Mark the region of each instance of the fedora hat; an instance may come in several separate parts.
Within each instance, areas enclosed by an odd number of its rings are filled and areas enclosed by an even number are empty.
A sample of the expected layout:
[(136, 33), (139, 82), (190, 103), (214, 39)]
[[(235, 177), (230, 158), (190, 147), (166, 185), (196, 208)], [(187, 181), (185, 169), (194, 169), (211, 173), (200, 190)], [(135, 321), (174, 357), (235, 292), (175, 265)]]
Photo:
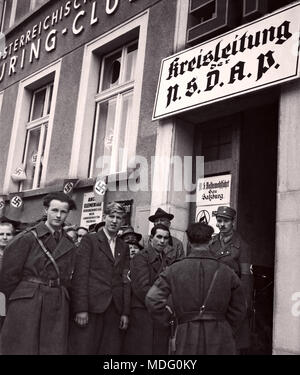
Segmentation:
[(105, 225), (105, 221), (101, 221), (103, 222), (95, 223), (91, 224), (88, 229), (89, 232), (98, 232), (99, 229)]
[(171, 221), (174, 217), (174, 215), (172, 214), (167, 213), (167, 212), (160, 208), (158, 208), (155, 213), (155, 214), (150, 216), (148, 219), (149, 221), (154, 222), (158, 219), (162, 218), (166, 218), (170, 220)]
[(213, 211), (213, 216), (220, 217), (224, 217), (232, 220), (235, 218), (236, 214), (236, 210), (230, 207), (224, 206), (219, 206), (217, 210), (218, 211)]
[[(122, 233), (119, 237), (123, 239), (126, 236), (124, 235), (130, 234), (134, 235), (134, 238), (135, 236), (137, 242), (138, 242), (142, 239), (142, 235), (139, 233), (135, 232), (133, 227), (128, 225), (121, 228), (122, 229)], [(127, 242), (130, 243), (132, 242)]]

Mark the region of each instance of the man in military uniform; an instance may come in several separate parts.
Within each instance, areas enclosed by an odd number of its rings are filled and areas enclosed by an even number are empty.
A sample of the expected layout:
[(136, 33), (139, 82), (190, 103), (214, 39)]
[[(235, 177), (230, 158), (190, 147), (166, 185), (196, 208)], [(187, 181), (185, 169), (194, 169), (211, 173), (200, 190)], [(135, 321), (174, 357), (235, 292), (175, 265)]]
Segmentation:
[(76, 204), (70, 197), (61, 192), (47, 194), (43, 202), (47, 218), (43, 221), (19, 234), (9, 243), (4, 252), (0, 284), (0, 291), (5, 294), (7, 301), (7, 313), (1, 333), (2, 354), (31, 355), (67, 354), (67, 344), (69, 324), (69, 292), (70, 282), (74, 267), (75, 245), (71, 239), (62, 228), (70, 210), (76, 209)]
[(252, 292), (253, 280), (251, 270), (251, 252), (250, 247), (242, 238), (239, 233), (233, 229), (236, 212), (233, 208), (225, 206), (219, 206), (217, 211), (213, 213), (217, 221), (217, 226), (220, 232), (215, 236), (213, 238), (210, 246), (210, 250), (215, 257), (232, 268), (240, 278), (247, 303), (248, 314), (236, 336), (237, 343), (237, 347), (241, 353), (250, 346), (250, 316), (252, 301)]

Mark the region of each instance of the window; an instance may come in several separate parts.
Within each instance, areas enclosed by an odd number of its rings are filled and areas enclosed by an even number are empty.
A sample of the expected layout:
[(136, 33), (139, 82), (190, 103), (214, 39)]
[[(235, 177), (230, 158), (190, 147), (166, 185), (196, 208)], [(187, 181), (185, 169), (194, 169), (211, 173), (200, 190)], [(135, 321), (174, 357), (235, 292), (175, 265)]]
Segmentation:
[[(3, 32), (16, 23), (26, 15), (49, 0), (0, 0), (0, 4), (2, 3), (1, 31)], [(1, 11), (1, 4), (0, 9)]]
[[(140, 108), (146, 47), (149, 13), (148, 9), (146, 11), (118, 26), (85, 45), (79, 89), (69, 174), (70, 176), (80, 178), (95, 177), (99, 175), (113, 175), (123, 171), (126, 176), (127, 169), (136, 155), (136, 151), (140, 116)], [(112, 159), (108, 166), (100, 159), (105, 155)]]
[(26, 190), (38, 188), (40, 187), (41, 178), (43, 166), (43, 162), (45, 147), (45, 142), (47, 135), (48, 124), (53, 90), (53, 83), (51, 83), (33, 92), (32, 98), (32, 102), (30, 110), (29, 120), (26, 126), (26, 138), (23, 162), (25, 166), (27, 179), (22, 183), (21, 190)]
[[(50, 146), (52, 137), (55, 109), (60, 78), (61, 60), (55, 62), (30, 75), (19, 82), (17, 98), (16, 97), (15, 109), (8, 154), (3, 189), (5, 192), (30, 190), (44, 187), (47, 182), (47, 173), (48, 163), (50, 156)], [(15, 180), (12, 176), (21, 165), (25, 170), (26, 176), (26, 180), (19, 182)]]
[(133, 42), (103, 57), (101, 67), (99, 89), (96, 98), (96, 117), (94, 127), (94, 135), (92, 151), (92, 159), (90, 175), (95, 176), (97, 167), (106, 167), (99, 164), (98, 158), (103, 156), (110, 158), (110, 168), (109, 173), (115, 173), (125, 171), (127, 167), (127, 151), (130, 146), (130, 129), (132, 110), (135, 71), (138, 46), (137, 42)]
[(203, 133), (203, 153), (205, 160), (205, 162), (224, 159), (231, 158), (232, 154), (232, 130), (231, 127), (221, 128), (214, 130), (209, 130)]

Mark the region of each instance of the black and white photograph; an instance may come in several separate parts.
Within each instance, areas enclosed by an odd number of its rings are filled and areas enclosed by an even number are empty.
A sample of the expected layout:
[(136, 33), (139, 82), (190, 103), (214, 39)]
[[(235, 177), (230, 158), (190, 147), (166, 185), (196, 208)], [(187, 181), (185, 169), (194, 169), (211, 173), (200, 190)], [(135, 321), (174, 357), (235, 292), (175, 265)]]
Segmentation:
[(165, 371), (201, 372), (201, 356), (266, 357), (300, 355), (300, 70), (299, 65), (300, 1), (276, 0), (0, 0), (0, 361), (7, 356), (56, 356), (68, 358), (99, 358), (98, 371), (129, 373)]

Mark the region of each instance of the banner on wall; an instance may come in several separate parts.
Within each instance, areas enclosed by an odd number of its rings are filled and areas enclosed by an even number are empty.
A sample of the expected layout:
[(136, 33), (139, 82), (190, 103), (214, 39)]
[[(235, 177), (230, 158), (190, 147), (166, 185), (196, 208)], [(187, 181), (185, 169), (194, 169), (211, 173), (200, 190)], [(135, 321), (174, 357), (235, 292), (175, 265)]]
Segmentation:
[(213, 214), (214, 210), (215, 212), (219, 206), (230, 206), (231, 180), (231, 174), (227, 174), (225, 175), (206, 177), (198, 179), (197, 184), (196, 207), (196, 213), (195, 222), (204, 222), (210, 225), (214, 228), (216, 234), (218, 233), (218, 229), (216, 226), (216, 219)]

